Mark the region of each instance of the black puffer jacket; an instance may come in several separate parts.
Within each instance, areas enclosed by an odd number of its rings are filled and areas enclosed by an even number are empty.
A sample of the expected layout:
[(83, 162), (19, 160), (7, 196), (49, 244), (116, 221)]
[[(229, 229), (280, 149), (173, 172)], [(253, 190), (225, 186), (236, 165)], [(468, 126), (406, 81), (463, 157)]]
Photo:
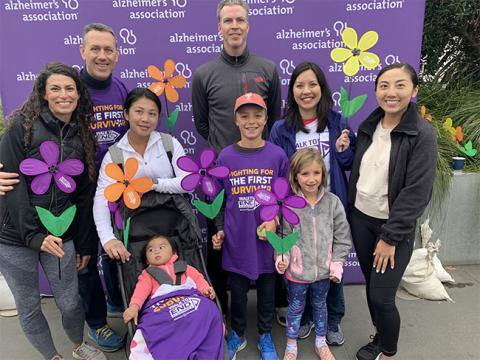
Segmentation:
[[(388, 189), (389, 217), (387, 221), (383, 226), (379, 238), (391, 245), (396, 246), (400, 241), (410, 240), (416, 225), (416, 221), (424, 211), (431, 197), (433, 184), (436, 170), (437, 148), (436, 137), (430, 124), (419, 116), (415, 104), (410, 103), (400, 122), (391, 132), (391, 147), (388, 177)], [(357, 136), (357, 147), (349, 181), (349, 205), (353, 209), (356, 196), (356, 187), (359, 176), (360, 165), (364, 154), (372, 142), (372, 138), (378, 123), (384, 115), (382, 108), (378, 108), (360, 125)]]
[[(93, 245), (91, 241), (90, 232), (85, 230), (93, 227), (92, 207), (95, 185), (88, 176), (83, 145), (80, 138), (78, 126), (74, 118), (68, 125), (55, 118), (47, 107), (34, 122), (31, 129), (29, 146), (25, 150), (23, 125), (24, 121), (24, 116), (19, 116), (13, 119), (11, 125), (7, 129), (0, 143), (0, 161), (4, 166), (5, 171), (19, 173), (21, 182), (0, 199), (0, 217), (1, 221), (0, 242), (5, 244), (40, 249), (42, 243), (47, 234), (36, 213), (35, 205), (48, 209), (57, 216), (70, 206), (76, 203), (77, 209), (74, 222), (62, 237), (64, 242), (74, 240), (77, 253), (81, 255), (92, 255)], [(75, 191), (70, 194), (62, 192), (52, 180), (49, 190), (44, 195), (36, 195), (31, 190), (30, 185), (35, 177), (22, 175), (19, 170), (19, 163), (26, 158), (33, 158), (44, 161), (40, 154), (40, 144), (48, 140), (53, 141), (59, 145), (60, 151), (59, 163), (67, 159), (78, 159), (84, 162), (85, 168), (81, 175), (74, 177), (77, 186)]]

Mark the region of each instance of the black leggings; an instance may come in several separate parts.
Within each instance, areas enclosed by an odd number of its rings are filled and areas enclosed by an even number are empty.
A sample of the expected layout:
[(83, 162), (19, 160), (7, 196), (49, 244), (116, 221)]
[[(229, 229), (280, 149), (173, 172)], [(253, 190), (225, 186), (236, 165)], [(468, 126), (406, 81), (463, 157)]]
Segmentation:
[(413, 249), (414, 231), (407, 241), (402, 241), (396, 246), (394, 259), (395, 263), (393, 271), (388, 263), (385, 273), (377, 273), (373, 266), (374, 252), (381, 227), (387, 220), (374, 218), (354, 209), (350, 216), (350, 222), (353, 240), (360, 266), (366, 281), (366, 292), (368, 305), (371, 318), (379, 336), (380, 348), (383, 353), (388, 356), (392, 356), (396, 354), (400, 327), (400, 318), (398, 310), (395, 303), (395, 297), (400, 281), (409, 262)]

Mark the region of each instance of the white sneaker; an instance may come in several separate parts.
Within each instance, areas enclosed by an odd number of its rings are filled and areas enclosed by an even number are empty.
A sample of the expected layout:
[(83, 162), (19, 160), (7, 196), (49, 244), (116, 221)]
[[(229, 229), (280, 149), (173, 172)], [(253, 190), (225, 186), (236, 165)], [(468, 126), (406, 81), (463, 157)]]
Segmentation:
[(91, 345), (90, 345), (85, 342), (78, 347), (78, 348), (74, 349), (72, 355), (74, 359), (85, 360), (107, 360), (106, 356), (99, 350)]

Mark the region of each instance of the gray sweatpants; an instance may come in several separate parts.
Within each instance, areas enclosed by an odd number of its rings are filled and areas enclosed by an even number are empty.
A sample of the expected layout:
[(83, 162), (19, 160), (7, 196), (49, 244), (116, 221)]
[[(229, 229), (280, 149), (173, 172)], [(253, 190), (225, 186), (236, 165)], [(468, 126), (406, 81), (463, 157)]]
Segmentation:
[(36, 349), (42, 354), (45, 359), (51, 359), (57, 352), (55, 348), (49, 327), (41, 309), (38, 274), (38, 261), (42, 265), (53, 292), (54, 298), (62, 316), (62, 325), (69, 339), (74, 343), (78, 344), (83, 342), (84, 312), (81, 306), (78, 288), (78, 281), (75, 266), (75, 252), (73, 240), (63, 244), (64, 256), (61, 260), (61, 280), (59, 280), (58, 263), (58, 258), (46, 252), (41, 252), (28, 248), (0, 244), (0, 271), (4, 276), (13, 294), (17, 308), (20, 324), (27, 338)]

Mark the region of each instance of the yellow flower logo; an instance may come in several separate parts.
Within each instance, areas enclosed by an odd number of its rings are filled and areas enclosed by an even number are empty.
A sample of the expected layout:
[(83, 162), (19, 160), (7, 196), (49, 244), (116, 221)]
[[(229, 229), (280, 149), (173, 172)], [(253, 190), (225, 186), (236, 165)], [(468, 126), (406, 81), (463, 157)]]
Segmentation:
[(342, 33), (342, 39), (344, 43), (348, 48), (336, 48), (331, 51), (330, 55), (333, 61), (338, 62), (342, 62), (346, 61), (343, 68), (344, 73), (348, 76), (353, 76), (359, 71), (360, 63), (367, 69), (372, 69), (379, 65), (380, 59), (376, 54), (366, 51), (374, 46), (378, 40), (378, 33), (375, 31), (368, 31), (358, 40), (357, 32), (353, 28), (347, 27)]

